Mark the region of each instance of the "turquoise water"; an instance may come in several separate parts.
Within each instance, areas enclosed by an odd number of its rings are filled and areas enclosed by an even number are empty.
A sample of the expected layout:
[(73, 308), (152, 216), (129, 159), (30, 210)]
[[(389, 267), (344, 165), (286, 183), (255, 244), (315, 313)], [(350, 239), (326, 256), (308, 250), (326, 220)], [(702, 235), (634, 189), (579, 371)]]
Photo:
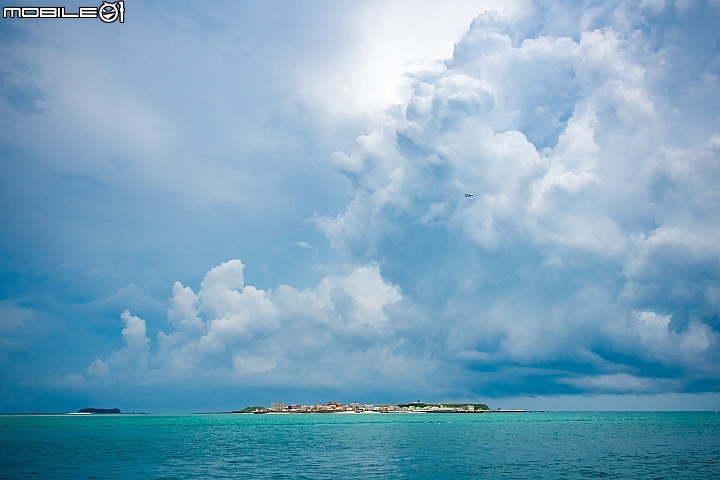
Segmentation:
[(592, 413), (320, 415), (190, 415), (0, 416), (0, 478), (153, 478), (164, 479), (195, 478), (387, 478), (424, 479), (452, 477), (500, 479), (533, 478), (566, 478), (703, 479), (720, 478), (720, 413)]

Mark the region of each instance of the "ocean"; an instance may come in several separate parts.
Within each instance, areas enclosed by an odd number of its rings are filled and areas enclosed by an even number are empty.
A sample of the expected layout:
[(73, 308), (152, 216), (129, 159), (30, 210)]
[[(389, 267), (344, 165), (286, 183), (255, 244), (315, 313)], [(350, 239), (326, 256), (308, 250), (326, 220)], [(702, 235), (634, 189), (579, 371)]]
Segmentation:
[(60, 479), (113, 478), (165, 479), (206, 478), (341, 479), (432, 479), (436, 478), (545, 479), (627, 478), (632, 479), (720, 479), (720, 414), (713, 412), (547, 412), (541, 413), (431, 414), (304, 414), (282, 415), (197, 414), (183, 415), (0, 415), (0, 478), (56, 478)]

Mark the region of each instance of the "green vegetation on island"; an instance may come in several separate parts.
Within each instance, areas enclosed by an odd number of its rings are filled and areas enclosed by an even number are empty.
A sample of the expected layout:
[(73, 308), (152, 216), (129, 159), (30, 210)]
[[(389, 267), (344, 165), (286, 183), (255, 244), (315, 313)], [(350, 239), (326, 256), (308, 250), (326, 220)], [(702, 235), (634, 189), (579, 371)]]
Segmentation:
[(119, 414), (122, 412), (117, 408), (106, 409), (100, 408), (83, 408), (78, 411), (78, 413), (93, 414)]
[(262, 406), (248, 406), (241, 410), (237, 411), (233, 411), (232, 413), (254, 413), (267, 412), (268, 410), (266, 407)]

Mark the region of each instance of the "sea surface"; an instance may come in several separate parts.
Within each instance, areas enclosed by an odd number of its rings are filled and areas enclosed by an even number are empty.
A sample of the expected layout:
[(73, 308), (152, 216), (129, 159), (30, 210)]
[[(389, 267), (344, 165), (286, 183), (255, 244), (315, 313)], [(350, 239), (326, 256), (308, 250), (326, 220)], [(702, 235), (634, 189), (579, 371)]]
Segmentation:
[(650, 479), (720, 479), (720, 414), (713, 412), (545, 413), (423, 414), (385, 414), (365, 415), (343, 414), (248, 415), (228, 414), (163, 415), (0, 415), (0, 478), (123, 478), (156, 479), (206, 478), (411, 479), (456, 478), (519, 479), (574, 479), (597, 478)]

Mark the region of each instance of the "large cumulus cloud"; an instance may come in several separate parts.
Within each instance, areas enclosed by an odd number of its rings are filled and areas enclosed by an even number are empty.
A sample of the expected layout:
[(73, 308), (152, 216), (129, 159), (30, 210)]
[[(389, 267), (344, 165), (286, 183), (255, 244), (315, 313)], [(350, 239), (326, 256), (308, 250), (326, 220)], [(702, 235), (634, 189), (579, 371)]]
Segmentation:
[[(384, 273), (427, 313), (428, 331), (437, 336), (438, 359), (465, 369), (464, 384), (474, 391), (499, 393), (579, 391), (648, 392), (718, 388), (718, 311), (720, 208), (717, 191), (720, 170), (719, 127), (697, 117), (698, 141), (689, 143), (682, 121), (694, 106), (682, 103), (683, 90), (657, 80), (689, 66), (675, 62), (681, 44), (654, 45), (663, 26), (648, 19), (640, 9), (632, 19), (648, 29), (606, 25), (581, 32), (576, 38), (548, 36), (522, 38), (510, 21), (491, 12), (477, 17), (441, 73), (418, 74), (411, 99), (377, 130), (359, 138), (352, 152), (334, 154), (333, 164), (353, 181), (355, 198), (337, 217), (317, 220), (335, 248), (354, 261), (369, 259), (382, 262)], [(694, 71), (698, 95), (718, 95), (717, 57)], [(657, 6), (687, 15), (679, 6)], [(717, 25), (717, 10), (706, 11)]]
[[(578, 10), (546, 31), (526, 19), (515, 22), (490, 12), (478, 16), (442, 68), (412, 74), (412, 95), (376, 129), (358, 138), (351, 151), (335, 152), (330, 162), (351, 181), (353, 199), (338, 216), (312, 218), (348, 269), (326, 277), (313, 289), (299, 290), (285, 285), (266, 292), (244, 284), (240, 261), (225, 263), (208, 272), (198, 294), (176, 282), (167, 317), (174, 330), (159, 335), (152, 356), (134, 336), (141, 328), (125, 314), (126, 349), (92, 365), (87, 374), (135, 371), (142, 379), (214, 377), (247, 384), (334, 385), (414, 385), (418, 391), (439, 388), (458, 396), (589, 392), (620, 393), (715, 391), (720, 387), (718, 332), (720, 325), (720, 124), (720, 58), (712, 42), (697, 43), (698, 32), (712, 32), (720, 13), (714, 2), (644, 2), (639, 5), (611, 2), (612, 8)], [(133, 353), (134, 363), (119, 361)]]
[(225, 384), (345, 387), (349, 383), (372, 386), (379, 372), (385, 371), (384, 381), (417, 381), (418, 374), (409, 368), (409, 357), (395, 333), (386, 308), (402, 312), (402, 296), (397, 287), (387, 283), (380, 275), (379, 267), (374, 264), (344, 268), (344, 272), (328, 275), (314, 288), (301, 290), (285, 285), (266, 291), (244, 284), (243, 265), (240, 260), (231, 260), (212, 269), (207, 273), (197, 293), (178, 282), (173, 285), (167, 317), (171, 333), (159, 332), (154, 353), (150, 354), (151, 339), (147, 337), (145, 321), (127, 311), (120, 315), (125, 325), (122, 334), (125, 346), (105, 360), (96, 359), (85, 372), (85, 380), (102, 383), (127, 382), (155, 383), (192, 381), (208, 384)]

